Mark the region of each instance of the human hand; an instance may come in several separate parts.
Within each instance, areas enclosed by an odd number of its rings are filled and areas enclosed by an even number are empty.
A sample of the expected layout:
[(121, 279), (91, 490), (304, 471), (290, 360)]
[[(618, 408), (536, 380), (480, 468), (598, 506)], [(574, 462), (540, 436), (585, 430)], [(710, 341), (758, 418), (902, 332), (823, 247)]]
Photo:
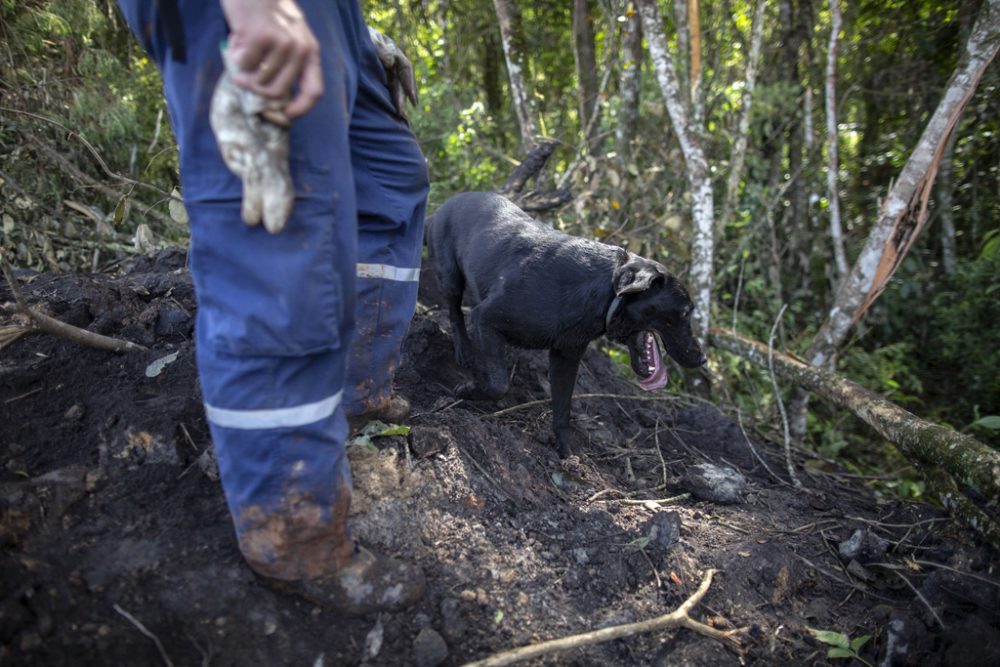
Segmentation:
[[(297, 3), (293, 0), (221, 0), (221, 6), (231, 29), (228, 39), (228, 51), (233, 67), (231, 73), (232, 81), (238, 86), (269, 99), (287, 102), (282, 109), (289, 120), (303, 115), (312, 107), (323, 93), (323, 82), (318, 43), (307, 23)], [(293, 87), (298, 82), (298, 94), (292, 99)]]
[(407, 98), (415, 107), (418, 102), (415, 76), (411, 62), (391, 39), (368, 25), (369, 33), (379, 58), (386, 73), (388, 86), (391, 95), (398, 115), (405, 119), (405, 102)]

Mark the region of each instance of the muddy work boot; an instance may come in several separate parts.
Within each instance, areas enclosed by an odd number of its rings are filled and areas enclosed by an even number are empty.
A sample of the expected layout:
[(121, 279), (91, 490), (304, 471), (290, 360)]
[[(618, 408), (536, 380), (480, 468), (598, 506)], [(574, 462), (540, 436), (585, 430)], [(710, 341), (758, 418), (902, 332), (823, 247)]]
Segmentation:
[(267, 579), (268, 583), (285, 592), (296, 595), (322, 607), (348, 615), (361, 615), (376, 612), (401, 610), (413, 604), (423, 596), (425, 589), (425, 576), (419, 567), (389, 557), (379, 556), (356, 544), (355, 550), (347, 564), (331, 574), (308, 580), (290, 581)]
[(388, 423), (398, 423), (407, 418), (411, 411), (411, 404), (406, 398), (394, 392), (379, 405), (374, 409), (355, 415), (348, 415), (348, 422), (352, 434), (358, 432), (371, 421), (377, 420)]

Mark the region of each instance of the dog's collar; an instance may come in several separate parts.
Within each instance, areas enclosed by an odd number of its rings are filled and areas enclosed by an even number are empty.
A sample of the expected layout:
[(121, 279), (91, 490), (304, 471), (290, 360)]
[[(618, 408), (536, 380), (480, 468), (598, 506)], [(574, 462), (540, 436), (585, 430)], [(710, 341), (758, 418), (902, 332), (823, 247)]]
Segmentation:
[(616, 313), (621, 303), (622, 299), (621, 295), (616, 295), (609, 306), (606, 316), (605, 323), (605, 330), (608, 331), (612, 319)]

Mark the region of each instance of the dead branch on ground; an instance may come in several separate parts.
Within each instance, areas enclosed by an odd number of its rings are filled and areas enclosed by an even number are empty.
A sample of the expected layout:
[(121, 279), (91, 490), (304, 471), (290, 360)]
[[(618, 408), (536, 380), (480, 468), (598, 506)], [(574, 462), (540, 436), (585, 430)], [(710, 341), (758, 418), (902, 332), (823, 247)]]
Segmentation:
[(6, 258), (0, 255), (0, 267), (16, 301), (14, 312), (29, 317), (32, 325), (12, 325), (15, 330), (4, 332), (10, 326), (0, 330), (0, 349), (23, 335), (37, 331), (64, 338), (85, 346), (122, 353), (149, 350), (145, 346), (84, 330), (51, 317), (29, 307), (26, 302)]
[(646, 621), (609, 627), (589, 632), (521, 647), (499, 653), (484, 659), (466, 664), (465, 667), (498, 667), (512, 664), (551, 653), (588, 646), (642, 633), (680, 627), (687, 628), (707, 637), (720, 641), (736, 651), (743, 651), (743, 646), (738, 636), (746, 630), (742, 628), (726, 631), (721, 631), (693, 619), (689, 614), (694, 607), (699, 604), (708, 591), (716, 570), (710, 569), (706, 573), (698, 589), (675, 610), (667, 614)]

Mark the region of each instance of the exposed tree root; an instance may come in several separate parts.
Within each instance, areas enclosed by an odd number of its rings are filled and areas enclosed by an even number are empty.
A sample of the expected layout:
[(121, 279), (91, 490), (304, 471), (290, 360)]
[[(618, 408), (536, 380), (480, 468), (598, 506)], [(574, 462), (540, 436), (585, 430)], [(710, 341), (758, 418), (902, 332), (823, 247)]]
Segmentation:
[(501, 652), (484, 659), (466, 664), (465, 667), (497, 667), (508, 665), (555, 652), (588, 646), (642, 633), (671, 628), (684, 627), (710, 638), (718, 640), (739, 651), (743, 648), (739, 636), (745, 629), (721, 631), (692, 619), (689, 615), (691, 609), (699, 603), (708, 591), (716, 570), (710, 569), (706, 573), (697, 591), (672, 612), (646, 621), (610, 627)]

